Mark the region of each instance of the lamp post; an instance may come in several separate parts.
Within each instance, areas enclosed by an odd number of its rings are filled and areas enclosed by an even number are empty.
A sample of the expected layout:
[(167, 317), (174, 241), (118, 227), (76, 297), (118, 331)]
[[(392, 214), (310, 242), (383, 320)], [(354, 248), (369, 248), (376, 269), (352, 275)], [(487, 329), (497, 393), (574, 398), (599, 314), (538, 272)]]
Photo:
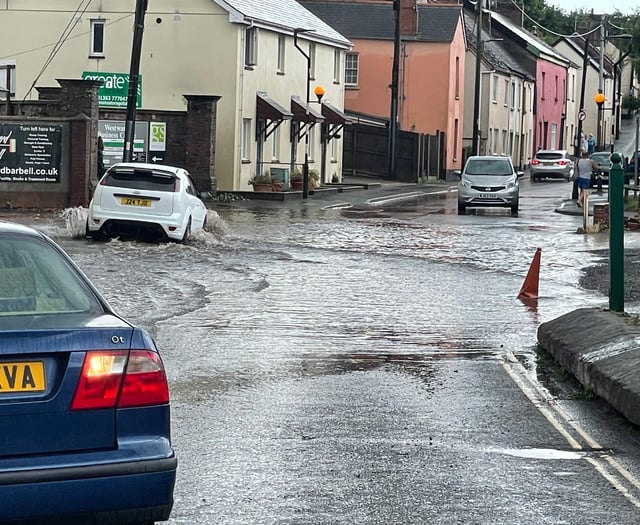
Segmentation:
[(309, 189), (309, 166), (308, 162), (309, 148), (309, 125), (310, 121), (309, 114), (311, 70), (311, 56), (301, 48), (298, 43), (298, 34), (312, 32), (312, 30), (301, 28), (294, 28), (294, 45), (305, 58), (307, 63), (306, 78), (305, 118), (305, 153), (303, 169), (303, 187), (302, 198), (307, 200)]
[(602, 149), (602, 136), (601, 138), (602, 130), (602, 121), (603, 105), (605, 101), (605, 96), (600, 88), (594, 97), (594, 101), (597, 105), (598, 109), (597, 114), (597, 125), (596, 146), (596, 150), (599, 151)]

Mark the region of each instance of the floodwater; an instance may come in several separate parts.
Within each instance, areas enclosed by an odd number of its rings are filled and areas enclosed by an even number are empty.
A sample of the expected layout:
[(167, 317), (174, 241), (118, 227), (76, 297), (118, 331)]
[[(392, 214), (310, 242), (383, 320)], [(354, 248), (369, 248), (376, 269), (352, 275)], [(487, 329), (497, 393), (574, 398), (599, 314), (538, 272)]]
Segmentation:
[[(585, 523), (611, 523), (609, 510), (616, 508), (617, 523), (633, 523), (639, 511), (614, 491), (603, 505), (590, 499), (592, 492), (603, 493), (602, 480), (576, 450), (572, 452), (503, 372), (499, 359), (512, 352), (536, 380), (536, 330), (540, 323), (582, 306), (606, 306), (607, 298), (577, 287), (580, 268), (597, 260), (591, 250), (607, 248), (606, 234), (578, 235), (579, 218), (548, 213), (532, 202), (515, 219), (499, 213), (454, 215), (455, 201), (397, 210), (363, 219), (330, 207), (227, 206), (209, 212), (209, 231), (195, 234), (187, 245), (83, 240), (86, 210), (67, 210), (51, 231), (119, 312), (152, 332), (162, 351), (172, 391), (174, 441), (181, 461), (172, 524), (219, 524), (572, 523), (577, 511)], [(537, 248), (541, 248), (540, 297), (535, 308), (516, 299)]]

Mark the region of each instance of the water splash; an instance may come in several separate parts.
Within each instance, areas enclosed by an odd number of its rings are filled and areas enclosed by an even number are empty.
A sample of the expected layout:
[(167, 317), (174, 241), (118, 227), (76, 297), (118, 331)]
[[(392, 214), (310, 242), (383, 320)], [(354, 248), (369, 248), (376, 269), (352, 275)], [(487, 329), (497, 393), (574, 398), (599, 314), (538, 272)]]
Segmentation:
[(88, 217), (88, 209), (80, 206), (81, 207), (68, 208), (64, 209), (60, 214), (64, 220), (66, 229), (71, 238), (77, 239), (86, 237), (86, 224)]
[(207, 216), (205, 230), (209, 232), (218, 234), (223, 235), (227, 234), (228, 228), (226, 223), (220, 216), (216, 211), (208, 209), (207, 212)]

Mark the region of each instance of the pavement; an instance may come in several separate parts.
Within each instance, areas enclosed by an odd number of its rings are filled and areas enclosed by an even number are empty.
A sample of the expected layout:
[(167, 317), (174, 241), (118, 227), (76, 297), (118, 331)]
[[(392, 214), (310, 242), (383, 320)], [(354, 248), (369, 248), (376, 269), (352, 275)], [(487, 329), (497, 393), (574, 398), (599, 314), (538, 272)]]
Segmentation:
[[(640, 376), (637, 372), (640, 365), (640, 317), (600, 308), (582, 308), (567, 313), (553, 320), (541, 324), (538, 329), (537, 337), (541, 347), (552, 356), (565, 370), (573, 375), (583, 386), (606, 401), (633, 424), (640, 425)], [(627, 157), (633, 153), (636, 139), (633, 121), (622, 121), (619, 138), (615, 141), (614, 150)], [(565, 200), (556, 212), (582, 216), (584, 210), (576, 205), (575, 201)], [(589, 198), (589, 211), (592, 216), (594, 204), (609, 202), (607, 193), (592, 192)]]
[(352, 214), (364, 214), (382, 211), (385, 206), (395, 206), (406, 203), (446, 198), (449, 193), (457, 191), (457, 183), (432, 179), (422, 183), (413, 183), (354, 176), (345, 176), (340, 184), (328, 184), (309, 192), (308, 198), (302, 199), (302, 191), (265, 192), (258, 195), (254, 192), (244, 192), (220, 195), (211, 206), (217, 208), (226, 206), (231, 207), (258, 208), (273, 207), (315, 207), (343, 209)]

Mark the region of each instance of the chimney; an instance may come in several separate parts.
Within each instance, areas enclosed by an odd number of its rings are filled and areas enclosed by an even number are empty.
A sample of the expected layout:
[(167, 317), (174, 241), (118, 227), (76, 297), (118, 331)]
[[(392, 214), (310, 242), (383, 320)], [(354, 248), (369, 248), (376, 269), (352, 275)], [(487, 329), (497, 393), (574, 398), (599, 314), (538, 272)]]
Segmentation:
[(400, 4), (400, 34), (404, 36), (414, 36), (417, 34), (418, 22), (418, 13), (416, 5), (416, 0), (398, 0)]
[(523, 20), (524, 16), (518, 5), (510, 0), (491, 0), (490, 5), (490, 9), (507, 18), (518, 27), (523, 27)]

